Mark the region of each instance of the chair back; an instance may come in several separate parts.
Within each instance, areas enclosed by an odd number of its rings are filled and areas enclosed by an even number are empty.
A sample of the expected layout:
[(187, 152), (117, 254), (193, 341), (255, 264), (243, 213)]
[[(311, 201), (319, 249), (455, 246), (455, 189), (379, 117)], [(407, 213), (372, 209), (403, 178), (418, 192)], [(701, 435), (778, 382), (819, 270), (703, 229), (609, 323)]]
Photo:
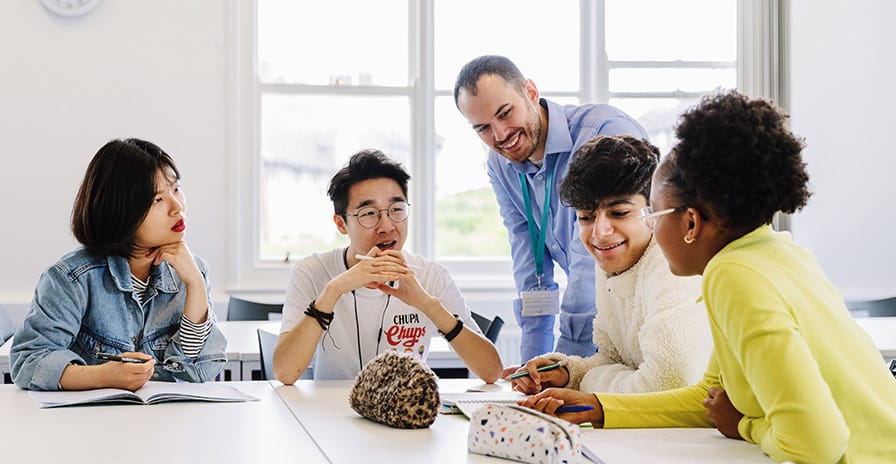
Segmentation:
[(486, 338), (493, 343), (496, 343), (499, 334), (504, 324), (503, 319), (498, 316), (496, 316), (491, 320), (475, 312), (470, 312), (473, 318)]
[(278, 339), (278, 335), (266, 331), (262, 329), (257, 329), (261, 370), (263, 380), (275, 380), (273, 372), (273, 355)]
[(5, 310), (1, 305), (0, 307), (0, 345), (6, 342), (9, 338), (13, 336), (15, 331), (15, 328), (11, 320)]
[(270, 314), (281, 315), (283, 310), (283, 304), (275, 303), (262, 303), (245, 300), (231, 296), (228, 305), (227, 320), (231, 321), (250, 320), (273, 320)]
[(887, 298), (874, 300), (861, 300), (847, 301), (846, 304), (851, 313), (866, 314), (870, 317), (896, 317), (896, 296)]
[[(261, 329), (257, 329), (258, 342), (259, 346), (259, 354), (261, 369), (262, 380), (276, 380), (273, 371), (273, 356), (279, 336)], [(299, 379), (313, 379), (313, 368), (316, 355), (312, 357), (311, 364)]]

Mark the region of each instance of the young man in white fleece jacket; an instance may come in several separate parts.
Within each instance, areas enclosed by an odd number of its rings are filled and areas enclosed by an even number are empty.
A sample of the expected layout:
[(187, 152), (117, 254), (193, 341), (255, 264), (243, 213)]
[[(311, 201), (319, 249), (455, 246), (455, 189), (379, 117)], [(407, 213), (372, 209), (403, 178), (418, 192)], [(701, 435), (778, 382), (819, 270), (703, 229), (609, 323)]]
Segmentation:
[[(659, 150), (646, 141), (629, 136), (598, 136), (581, 147), (575, 154), (560, 188), (560, 198), (576, 210), (582, 243), (596, 261), (596, 300), (599, 310), (594, 321), (594, 342), (600, 347), (597, 353), (586, 358), (550, 353), (531, 359), (520, 371), (526, 370), (531, 374), (513, 380), (513, 388), (526, 393), (536, 393), (547, 387), (564, 387), (593, 392), (634, 393), (666, 390), (693, 384), (701, 378), (712, 350), (712, 341), (705, 308), (698, 302), (701, 292), (701, 277), (675, 277), (655, 241), (649, 224), (662, 217), (640, 217), (640, 210), (648, 206), (651, 178), (658, 162)], [(536, 368), (559, 361), (565, 361), (565, 368), (539, 372)]]

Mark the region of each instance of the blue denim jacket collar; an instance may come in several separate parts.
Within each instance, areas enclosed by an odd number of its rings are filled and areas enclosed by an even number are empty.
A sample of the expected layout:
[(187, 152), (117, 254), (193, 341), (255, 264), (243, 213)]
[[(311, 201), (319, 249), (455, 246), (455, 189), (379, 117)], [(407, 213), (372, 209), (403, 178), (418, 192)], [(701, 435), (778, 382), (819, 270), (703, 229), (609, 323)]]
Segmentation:
[[(131, 292), (134, 290), (131, 280), (131, 273), (129, 264), (126, 258), (119, 256), (108, 256), (106, 258), (112, 278), (117, 288), (124, 292)], [(176, 293), (180, 290), (177, 281), (173, 275), (173, 270), (168, 263), (164, 261), (153, 268), (150, 280), (152, 287), (162, 292), (169, 293)]]

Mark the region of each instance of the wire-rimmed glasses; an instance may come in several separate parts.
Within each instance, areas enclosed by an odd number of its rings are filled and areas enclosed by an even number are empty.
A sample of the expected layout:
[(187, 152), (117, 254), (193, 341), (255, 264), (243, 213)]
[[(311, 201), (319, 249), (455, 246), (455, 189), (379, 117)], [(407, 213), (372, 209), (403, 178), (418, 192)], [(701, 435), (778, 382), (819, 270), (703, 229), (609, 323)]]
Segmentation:
[(402, 201), (397, 201), (390, 204), (388, 208), (382, 209), (378, 209), (372, 206), (367, 206), (360, 208), (354, 213), (344, 213), (345, 216), (353, 216), (357, 218), (359, 224), (365, 228), (374, 228), (379, 222), (384, 211), (392, 223), (400, 223), (406, 221), (409, 215), (409, 203)]
[(652, 207), (640, 208), (640, 218), (650, 230), (654, 229), (657, 217), (674, 212), (678, 210), (678, 208), (670, 208), (658, 211), (653, 211)]

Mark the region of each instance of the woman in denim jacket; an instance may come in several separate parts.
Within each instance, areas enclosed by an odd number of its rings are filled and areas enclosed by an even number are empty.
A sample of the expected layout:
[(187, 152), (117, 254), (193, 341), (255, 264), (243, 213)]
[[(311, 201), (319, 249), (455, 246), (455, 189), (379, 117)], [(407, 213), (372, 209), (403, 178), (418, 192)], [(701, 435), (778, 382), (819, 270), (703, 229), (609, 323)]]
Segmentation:
[[(180, 175), (172, 159), (156, 145), (139, 139), (113, 140), (102, 147), (92, 159), (79, 189), (72, 213), (72, 231), (83, 247), (66, 255), (40, 277), (30, 309), (14, 340), (10, 355), (13, 379), (20, 388), (36, 390), (78, 390), (107, 387), (137, 390), (149, 380), (204, 382), (215, 378), (224, 366), (226, 341), (214, 324), (206, 266), (202, 259), (192, 255), (184, 240), (185, 200), (179, 184)], [(118, 355), (130, 362), (105, 361), (100, 354)]]

